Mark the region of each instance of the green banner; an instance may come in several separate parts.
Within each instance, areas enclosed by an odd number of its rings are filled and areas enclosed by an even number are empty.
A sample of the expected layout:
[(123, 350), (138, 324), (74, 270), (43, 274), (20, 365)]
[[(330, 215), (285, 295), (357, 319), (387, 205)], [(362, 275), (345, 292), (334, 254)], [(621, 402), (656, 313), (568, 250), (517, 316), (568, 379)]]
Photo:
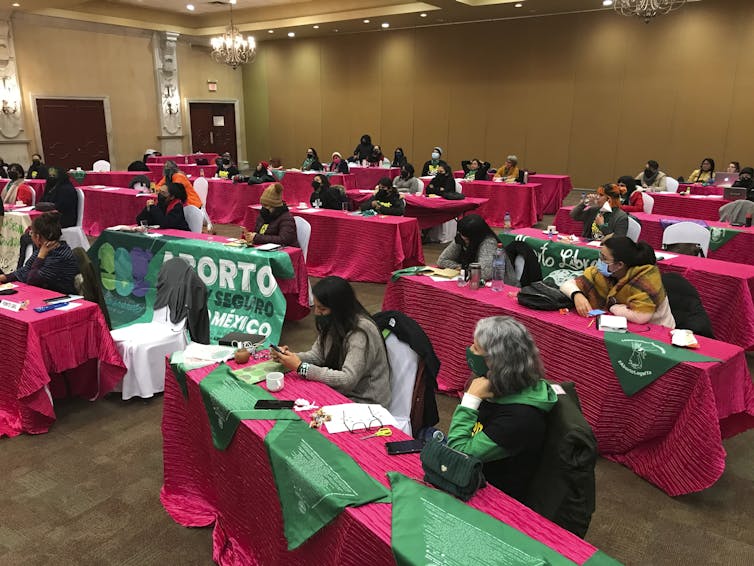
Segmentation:
[(730, 240), (742, 231), (726, 228), (709, 227), (711, 237), (710, 242), (710, 251), (716, 251)]
[(595, 264), (599, 256), (599, 248), (564, 243), (554, 240), (543, 239), (517, 234), (500, 232), (498, 237), (505, 247), (514, 241), (526, 242), (534, 251), (539, 261), (542, 271), (543, 278), (550, 277), (558, 285), (583, 273), (586, 268)]
[(270, 393), (258, 386), (244, 383), (238, 380), (233, 374), (232, 370), (225, 364), (221, 364), (200, 382), (200, 389), (209, 420), (214, 444), (217, 449), (224, 450), (230, 444), (241, 420), (300, 420), (299, 416), (291, 409), (270, 410), (254, 409), (256, 402), (261, 399), (276, 399)]
[(276, 281), (295, 277), (289, 255), (284, 252), (265, 252), (247, 248), (232, 247), (205, 240), (105, 230), (87, 252), (101, 277), (105, 299), (113, 326), (117, 328), (134, 323), (151, 321), (156, 294), (156, 284), (159, 271), (164, 262), (174, 257), (182, 257), (191, 264), (207, 287), (210, 322), (210, 342), (215, 343), (226, 334), (233, 331), (267, 335), (267, 343), (278, 343), (286, 309), (286, 301)]
[(717, 362), (721, 360), (698, 354), (688, 349), (678, 347), (646, 337), (631, 333), (604, 332), (605, 345), (614, 371), (622, 389), (627, 396), (631, 396), (653, 382), (680, 362)]
[(4, 217), (0, 217), (0, 273), (10, 273), (16, 271), (20, 250), (20, 238), (26, 230), (31, 224), (30, 216), (26, 213), (15, 213), (8, 211)]
[(281, 506), (284, 523), (284, 530), (289, 550), (296, 549), (339, 515), (346, 506), (356, 507), (372, 502), (389, 502), (390, 493), (387, 489), (361, 469), (353, 459), (324, 437), (320, 431), (311, 428), (302, 421), (278, 422), (266, 436), (265, 440)]
[(423, 485), (397, 472), (387, 472), (392, 488), (392, 550), (398, 566), (420, 565), (447, 566), (507, 566), (534, 565), (573, 566), (575, 563), (552, 549), (510, 526), (468, 505), (446, 493)]
[(622, 563), (599, 550), (594, 554), (586, 561), (583, 566), (622, 566)]

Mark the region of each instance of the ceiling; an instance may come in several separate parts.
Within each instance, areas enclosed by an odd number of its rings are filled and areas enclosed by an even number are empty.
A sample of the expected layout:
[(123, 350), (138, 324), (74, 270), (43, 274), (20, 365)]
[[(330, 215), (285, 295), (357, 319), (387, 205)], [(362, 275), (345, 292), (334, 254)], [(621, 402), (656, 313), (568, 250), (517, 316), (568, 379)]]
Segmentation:
[[(233, 10), (234, 21), (241, 30), (255, 36), (258, 41), (281, 39), (290, 40), (287, 33), (294, 32), (297, 38), (347, 33), (383, 31), (382, 24), (387, 23), (390, 29), (397, 29), (526, 17), (539, 17), (548, 15), (611, 9), (603, 7), (602, 0), (314, 0), (236, 0)], [(190, 37), (203, 38), (220, 33), (229, 21), (229, 6), (226, 0), (16, 0), (19, 5), (12, 10), (75, 20), (163, 31), (174, 31)], [(0, 0), (0, 4), (11, 4), (14, 0)], [(195, 7), (192, 12), (186, 8), (190, 2)]]

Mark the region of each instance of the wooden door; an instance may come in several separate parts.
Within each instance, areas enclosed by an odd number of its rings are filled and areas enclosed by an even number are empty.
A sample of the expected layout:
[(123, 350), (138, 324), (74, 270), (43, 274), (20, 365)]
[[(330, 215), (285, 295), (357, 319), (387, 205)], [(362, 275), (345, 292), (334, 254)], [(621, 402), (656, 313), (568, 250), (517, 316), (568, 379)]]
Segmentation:
[(238, 158), (237, 149), (235, 114), (235, 105), (231, 103), (200, 103), (190, 102), (190, 109), (192, 148), (193, 152), (204, 152), (221, 154), (228, 151), (235, 162)]
[(103, 100), (63, 99), (48, 99), (38, 98), (36, 102), (42, 145), (42, 152), (45, 163), (49, 166), (57, 166), (66, 169), (80, 167), (90, 171), (94, 162), (102, 159), (110, 161), (104, 106)]

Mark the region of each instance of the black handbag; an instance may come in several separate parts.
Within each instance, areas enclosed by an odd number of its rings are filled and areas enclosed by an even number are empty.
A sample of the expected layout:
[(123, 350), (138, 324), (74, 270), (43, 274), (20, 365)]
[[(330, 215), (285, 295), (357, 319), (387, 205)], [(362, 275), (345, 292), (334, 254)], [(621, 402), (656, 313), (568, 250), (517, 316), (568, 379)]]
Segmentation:
[(465, 199), (465, 195), (461, 193), (454, 191), (445, 191), (441, 193), (442, 197), (447, 200), (461, 200)]
[(523, 306), (537, 310), (558, 310), (562, 308), (573, 308), (573, 303), (570, 298), (557, 289), (548, 285), (541, 281), (536, 281), (522, 288), (518, 294), (518, 303)]
[(424, 481), (467, 502), (478, 489), (485, 486), (486, 482), (483, 475), (483, 462), (475, 457), (453, 449), (438, 441), (434, 440), (425, 443), (420, 456), (424, 473)]

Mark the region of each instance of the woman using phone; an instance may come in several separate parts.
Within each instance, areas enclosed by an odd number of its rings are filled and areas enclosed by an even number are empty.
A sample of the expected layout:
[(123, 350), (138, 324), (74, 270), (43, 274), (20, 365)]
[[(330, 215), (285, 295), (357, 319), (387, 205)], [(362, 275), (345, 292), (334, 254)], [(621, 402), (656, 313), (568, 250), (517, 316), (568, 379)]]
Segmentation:
[(318, 282), (313, 288), (314, 312), (318, 336), (309, 352), (292, 353), (287, 346), (279, 346), (279, 352), (271, 351), (272, 358), (280, 362), (289, 370), (295, 370), (304, 379), (323, 382), (357, 403), (376, 403), (388, 408), (391, 400), (390, 373), (385, 344), (378, 327), (358, 300), (350, 284), (340, 277), (330, 276)]
[(47, 212), (35, 218), (31, 227), (30, 234), (33, 246), (32, 256), (18, 269), (12, 273), (0, 275), (0, 283), (19, 281), (31, 285), (55, 291), (64, 294), (75, 294), (74, 278), (79, 272), (78, 264), (70, 248), (65, 242), (60, 240), (62, 233), (60, 222), (60, 214), (56, 212)]

